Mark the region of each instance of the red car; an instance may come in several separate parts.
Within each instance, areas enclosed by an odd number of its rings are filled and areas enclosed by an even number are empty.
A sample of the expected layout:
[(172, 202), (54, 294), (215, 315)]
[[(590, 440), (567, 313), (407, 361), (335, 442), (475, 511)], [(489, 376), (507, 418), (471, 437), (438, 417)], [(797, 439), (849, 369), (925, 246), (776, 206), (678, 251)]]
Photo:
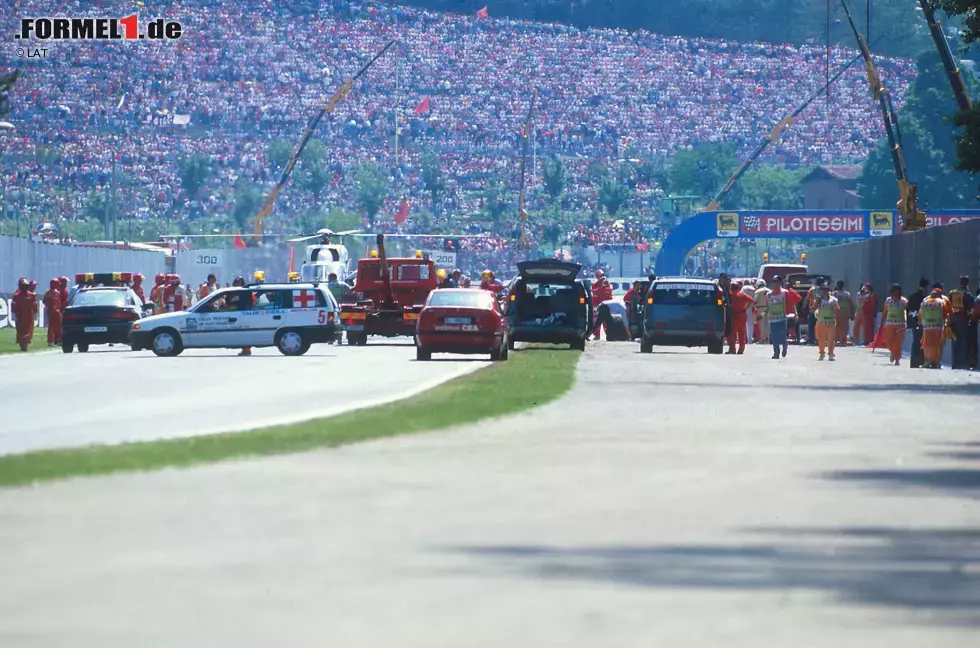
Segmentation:
[(430, 361), (432, 353), (489, 353), (493, 361), (508, 360), (509, 327), (503, 314), (492, 293), (486, 290), (449, 288), (435, 290), (431, 292), (419, 316), (416, 333), (417, 360)]

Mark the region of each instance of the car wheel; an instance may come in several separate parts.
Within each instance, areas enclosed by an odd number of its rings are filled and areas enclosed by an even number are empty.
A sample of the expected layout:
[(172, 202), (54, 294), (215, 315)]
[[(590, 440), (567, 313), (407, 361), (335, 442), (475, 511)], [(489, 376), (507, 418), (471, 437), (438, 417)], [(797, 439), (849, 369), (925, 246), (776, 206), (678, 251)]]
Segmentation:
[(360, 346), (366, 346), (367, 344), (367, 334), (363, 334), (359, 336), (358, 335), (358, 340), (357, 345)]
[(290, 356), (299, 356), (306, 352), (309, 347), (305, 342), (301, 333), (297, 331), (284, 331), (279, 337), (277, 343), (277, 347), (283, 355)]
[(509, 350), (514, 350), (515, 348), (515, 342), (512, 338), (508, 337), (507, 342), (507, 346)]
[(570, 345), (570, 350), (585, 351), (586, 346), (586, 342), (585, 338), (581, 338), (573, 341)]
[(430, 361), (432, 356), (431, 351), (424, 349), (421, 347), (417, 347), (417, 351), (416, 355), (417, 361)]
[(131, 351), (136, 352), (140, 351), (143, 349), (137, 343), (133, 342), (130, 345)]
[(723, 353), (723, 344), (720, 342), (708, 342), (708, 353), (714, 355), (718, 355)]
[(641, 343), (640, 348), (641, 353), (648, 353), (646, 354), (652, 353), (653, 347), (652, 341), (648, 341), (647, 339), (641, 339)]
[(62, 351), (67, 354), (72, 352), (74, 347), (73, 343), (66, 341), (62, 341)]
[(503, 345), (497, 345), (491, 349), (490, 354), (490, 360), (494, 362), (500, 361), (504, 359), (503, 352)]
[(78, 350), (81, 354), (82, 353), (88, 352), (89, 348), (89, 344), (85, 342), (80, 342), (77, 344)]
[(153, 352), (158, 356), (165, 357), (175, 356), (181, 353), (183, 349), (181, 340), (178, 333), (170, 329), (166, 329), (155, 334), (151, 343)]
[(509, 348), (510, 350), (509, 344), (502, 342), (501, 345), (501, 359), (505, 361), (509, 359)]

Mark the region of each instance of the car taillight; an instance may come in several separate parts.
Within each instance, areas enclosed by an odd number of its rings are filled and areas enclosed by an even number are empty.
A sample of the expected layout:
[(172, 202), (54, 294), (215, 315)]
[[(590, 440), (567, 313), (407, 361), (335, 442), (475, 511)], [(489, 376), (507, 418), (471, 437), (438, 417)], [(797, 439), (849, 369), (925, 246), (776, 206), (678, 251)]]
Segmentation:
[(108, 315), (108, 318), (111, 319), (132, 320), (137, 319), (136, 314), (131, 312), (113, 312)]
[(82, 319), (84, 316), (80, 314), (73, 314), (65, 314), (62, 321), (74, 321)]

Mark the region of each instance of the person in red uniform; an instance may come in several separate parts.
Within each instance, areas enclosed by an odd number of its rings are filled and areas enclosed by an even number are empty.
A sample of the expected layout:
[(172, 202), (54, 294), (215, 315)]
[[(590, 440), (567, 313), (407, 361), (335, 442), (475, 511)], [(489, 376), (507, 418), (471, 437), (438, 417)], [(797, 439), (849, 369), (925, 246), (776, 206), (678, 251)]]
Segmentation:
[(180, 284), (180, 277), (176, 274), (171, 274), (166, 277), (167, 281), (163, 290), (163, 299), (166, 312), (178, 312), (184, 310), (183, 305), (183, 290)]
[(755, 302), (753, 297), (741, 291), (743, 286), (741, 282), (732, 282), (731, 287), (732, 325), (727, 340), (729, 347), (728, 354), (743, 354), (746, 346), (747, 322), (748, 310), (754, 306)]
[(33, 337), (36, 316), (38, 312), (38, 306), (35, 294), (29, 290), (29, 283), (27, 279), (21, 277), (18, 281), (18, 290), (14, 293), (11, 303), (11, 312), (15, 317), (17, 341), (22, 352), (26, 352), (32, 341)]
[(142, 284), (144, 277), (141, 273), (136, 273), (133, 278), (131, 289), (140, 297), (141, 302), (146, 303), (146, 300), (143, 289)]
[(47, 342), (49, 347), (59, 345), (61, 341), (62, 315), (61, 296), (59, 288), (59, 281), (56, 277), (50, 280), (50, 287), (43, 297), (43, 301), (45, 309), (45, 316), (47, 324)]
[(633, 315), (632, 300), (634, 295), (640, 288), (640, 281), (634, 281), (633, 283), (623, 296), (623, 299), (627, 309), (627, 314), (630, 324), (633, 320)]
[(862, 315), (863, 339), (866, 346), (871, 344), (875, 337), (876, 323), (876, 319), (879, 309), (879, 305), (878, 300), (872, 285), (869, 283), (865, 285), (867, 289), (867, 294), (862, 304)]
[(163, 293), (165, 286), (166, 276), (163, 274), (157, 274), (155, 277), (155, 282), (153, 287), (151, 288), (149, 296), (150, 300), (154, 305), (153, 314), (155, 315), (165, 312), (163, 297)]
[(593, 339), (598, 340), (600, 337), (600, 328), (605, 328), (605, 323), (600, 324), (597, 317), (599, 305), (608, 300), (613, 299), (613, 291), (611, 285), (601, 270), (597, 270), (595, 274), (596, 281), (593, 286), (592, 293), (593, 312), (596, 314), (596, 324), (593, 333)]
[(65, 309), (68, 304), (69, 293), (68, 282), (68, 277), (62, 275), (59, 279), (59, 291), (61, 299), (60, 304), (60, 309), (63, 315)]
[(482, 279), (480, 287), (483, 290), (487, 290), (497, 295), (503, 290), (503, 285), (495, 279), (495, 274), (490, 270), (485, 270), (482, 274)]

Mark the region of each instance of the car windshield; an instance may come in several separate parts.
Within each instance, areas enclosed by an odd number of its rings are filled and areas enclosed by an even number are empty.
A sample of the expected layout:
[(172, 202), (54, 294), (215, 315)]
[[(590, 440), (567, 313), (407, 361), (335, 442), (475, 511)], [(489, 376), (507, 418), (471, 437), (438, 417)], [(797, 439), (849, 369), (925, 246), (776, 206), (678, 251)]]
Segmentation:
[(301, 266), (301, 278), (303, 282), (323, 281), (327, 281), (328, 278), (331, 271), (329, 267), (325, 265), (319, 265), (310, 264)]
[(93, 290), (89, 291), (81, 291), (77, 292), (69, 305), (72, 306), (109, 306), (124, 307), (126, 304), (126, 291), (122, 290)]
[(554, 286), (547, 284), (527, 284), (528, 292), (530, 292), (534, 295), (540, 297), (549, 297), (555, 295), (562, 286)]
[(482, 291), (477, 292), (473, 291), (445, 290), (433, 292), (429, 302), (429, 306), (450, 307), (489, 308), (491, 304), (490, 292)]
[(715, 285), (703, 284), (666, 284), (656, 286), (654, 292), (654, 304), (658, 305), (687, 306), (702, 306), (715, 304)]

